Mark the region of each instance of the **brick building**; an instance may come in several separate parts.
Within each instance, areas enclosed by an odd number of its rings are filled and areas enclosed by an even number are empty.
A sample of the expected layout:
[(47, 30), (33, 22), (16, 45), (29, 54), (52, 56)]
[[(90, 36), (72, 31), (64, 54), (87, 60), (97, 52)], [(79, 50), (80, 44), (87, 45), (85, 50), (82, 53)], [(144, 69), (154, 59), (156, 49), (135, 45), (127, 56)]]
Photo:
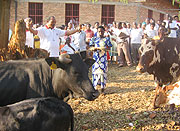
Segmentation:
[(154, 18), (156, 21), (164, 19), (164, 14), (169, 13), (167, 14), (174, 15), (178, 15), (178, 11), (179, 7), (177, 1), (173, 7), (172, 0), (128, 0), (128, 4), (123, 3), (118, 0), (98, 0), (98, 2), (93, 3), (88, 0), (15, 0), (11, 2), (10, 12), (11, 10), (10, 17), (10, 28), (12, 28), (15, 21), (19, 19), (29, 17), (33, 18), (34, 23), (38, 23), (45, 24), (46, 22), (46, 17), (54, 15), (57, 21), (57, 27), (63, 24), (67, 24), (71, 18), (77, 19), (81, 23), (89, 23), (93, 24), (97, 21), (101, 23), (112, 23), (112, 21), (121, 21), (128, 22), (132, 23), (134, 21), (138, 22), (143, 22), (147, 18)]

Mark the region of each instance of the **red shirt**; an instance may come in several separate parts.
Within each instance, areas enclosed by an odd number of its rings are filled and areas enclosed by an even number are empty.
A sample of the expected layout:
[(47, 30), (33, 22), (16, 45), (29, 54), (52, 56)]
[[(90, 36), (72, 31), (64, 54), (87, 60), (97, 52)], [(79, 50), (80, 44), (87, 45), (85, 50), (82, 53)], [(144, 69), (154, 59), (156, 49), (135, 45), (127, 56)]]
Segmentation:
[(87, 30), (85, 31), (86, 33), (86, 41), (90, 39), (94, 36), (94, 32), (91, 30)]

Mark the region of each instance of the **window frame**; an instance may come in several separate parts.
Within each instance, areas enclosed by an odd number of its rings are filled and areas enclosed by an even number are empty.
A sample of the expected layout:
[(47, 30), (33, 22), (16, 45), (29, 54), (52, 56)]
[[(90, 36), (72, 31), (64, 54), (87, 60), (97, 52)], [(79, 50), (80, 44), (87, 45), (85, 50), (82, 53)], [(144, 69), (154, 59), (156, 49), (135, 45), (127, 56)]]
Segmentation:
[(102, 10), (101, 19), (101, 23), (109, 24), (113, 24), (112, 23), (115, 19), (115, 5), (102, 5)]
[[(28, 17), (32, 18), (34, 24), (38, 24), (42, 25), (43, 23), (43, 3), (32, 2), (28, 2)], [(31, 8), (32, 7), (34, 8)]]
[(163, 21), (164, 19), (165, 14), (164, 16), (164, 14), (160, 13), (160, 21)]
[(153, 18), (153, 10), (148, 9), (148, 17), (149, 19)]
[(65, 25), (68, 25), (68, 23), (70, 20), (77, 19), (78, 17), (78, 22), (79, 24), (79, 4), (73, 4), (69, 3), (71, 4), (68, 3), (66, 4), (65, 5)]

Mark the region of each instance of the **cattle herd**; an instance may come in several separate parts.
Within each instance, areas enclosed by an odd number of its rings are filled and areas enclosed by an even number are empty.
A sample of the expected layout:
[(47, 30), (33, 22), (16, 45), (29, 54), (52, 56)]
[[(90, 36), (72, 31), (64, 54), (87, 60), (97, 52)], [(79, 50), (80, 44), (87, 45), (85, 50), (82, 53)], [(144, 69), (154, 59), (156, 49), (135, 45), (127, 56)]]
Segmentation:
[[(88, 100), (91, 101), (95, 99), (99, 96), (99, 92), (95, 90), (88, 76), (89, 69), (95, 61), (90, 58), (82, 59), (79, 53), (70, 55), (66, 54), (60, 55), (60, 58), (47, 57), (46, 51), (44, 57), (45, 58), (36, 58), (4, 61), (0, 62), (0, 126), (0, 130), (7, 131), (30, 131), (34, 130), (41, 131), (68, 131), (69, 129), (74, 130), (74, 116), (72, 108), (65, 102), (72, 97), (83, 97)], [(177, 79), (180, 75), (180, 40), (175, 38), (166, 38), (156, 40), (145, 38), (139, 50), (140, 58), (138, 65), (136, 68), (137, 71), (142, 73), (147, 72), (153, 75), (156, 83), (156, 91), (153, 104), (155, 109), (162, 104), (169, 103), (173, 107), (180, 104), (180, 84)], [(28, 50), (27, 52), (32, 50)]]
[(34, 130), (41, 131), (49, 131), (50, 129), (53, 131), (68, 131), (70, 124), (73, 131), (73, 112), (70, 106), (66, 103), (61, 100), (67, 101), (70, 97), (83, 97), (86, 99), (91, 101), (95, 99), (99, 96), (99, 92), (95, 90), (88, 76), (88, 71), (91, 66), (94, 62), (94, 60), (89, 58), (83, 60), (79, 54), (67, 55), (69, 54), (64, 54), (57, 58), (52, 58), (52, 57), (37, 59), (31, 59), (15, 60), (5, 61), (0, 63), (0, 107), (1, 105), (0, 112), (1, 115), (0, 120), (0, 128), (4, 131), (8, 131), (25, 130), (30, 131)]

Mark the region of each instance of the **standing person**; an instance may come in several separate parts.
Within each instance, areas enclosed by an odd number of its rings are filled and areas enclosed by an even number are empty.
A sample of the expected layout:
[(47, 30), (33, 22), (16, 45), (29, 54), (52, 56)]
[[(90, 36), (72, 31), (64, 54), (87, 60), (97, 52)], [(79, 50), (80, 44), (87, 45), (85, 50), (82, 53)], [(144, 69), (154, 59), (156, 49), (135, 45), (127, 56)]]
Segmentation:
[(155, 23), (155, 25), (154, 29), (157, 30), (158, 33), (159, 26), (152, 17), (150, 20), (150, 24), (153, 23)]
[(75, 18), (73, 18), (69, 21), (68, 26), (70, 22), (71, 24), (71, 28), (74, 29), (76, 22)]
[[(84, 60), (86, 57), (86, 45), (87, 47), (86, 40), (86, 35), (85, 31), (81, 30), (80, 30), (74, 34), (73, 35), (74, 44), (78, 50), (79, 51), (80, 51), (81, 56)], [(80, 23), (79, 28), (82, 29), (82, 24), (81, 25)]]
[(166, 28), (168, 28), (170, 15), (168, 14), (166, 14), (165, 17), (166, 18), (162, 21), (166, 23), (165, 29)]
[(150, 25), (150, 29), (145, 30), (144, 33), (144, 37), (146, 37), (153, 38), (153, 37), (158, 35), (158, 31), (154, 29), (155, 25), (155, 23), (151, 23)]
[[(40, 48), (40, 40), (38, 36), (36, 35), (34, 35), (34, 48)], [(38, 24), (34, 24), (33, 27), (33, 29), (37, 29), (40, 25)]]
[(97, 36), (97, 30), (99, 26), (99, 22), (95, 22), (94, 27), (92, 30), (93, 30), (94, 34), (94, 36)]
[(137, 24), (136, 22), (133, 22), (133, 30), (132, 28), (130, 36), (131, 38), (131, 53), (132, 59), (135, 65), (136, 64), (137, 65), (139, 57), (138, 50), (141, 45), (142, 37), (143, 34), (142, 29), (138, 29)]
[(123, 67), (125, 63), (124, 57), (124, 55), (128, 66), (132, 66), (132, 62), (130, 53), (129, 44), (127, 39), (129, 38), (129, 35), (126, 28), (122, 28), (122, 24), (120, 21), (118, 26), (119, 30), (119, 33), (118, 31), (116, 35), (117, 35), (116, 43), (117, 41), (117, 47), (119, 62), (119, 67)]
[(117, 57), (118, 56), (117, 51), (117, 45), (116, 41), (117, 37), (116, 35), (119, 29), (117, 28), (117, 24), (114, 20), (112, 24), (113, 25), (110, 30), (112, 33), (111, 37), (110, 35), (112, 47), (111, 48), (111, 54), (110, 52), (111, 57), (111, 61), (115, 61), (117, 65), (118, 62)]
[(178, 29), (178, 26), (176, 21), (173, 21), (173, 19), (170, 15), (169, 19), (169, 23), (170, 35), (169, 33), (168, 37), (177, 38), (176, 30)]
[(69, 21), (67, 28), (67, 30), (73, 30), (74, 28), (72, 23), (70, 22)]
[(158, 20), (157, 23), (159, 27), (162, 25), (162, 21), (160, 20)]
[(77, 49), (73, 42), (71, 42), (71, 38), (69, 37), (67, 37), (66, 40), (65, 45), (61, 50), (62, 53), (73, 54), (77, 51)]
[(103, 26), (99, 26), (98, 29), (98, 36), (92, 38), (89, 44), (91, 50), (94, 51), (93, 56), (95, 62), (92, 67), (92, 82), (95, 89), (97, 89), (97, 85), (101, 85), (101, 93), (103, 93), (106, 86), (107, 72), (107, 63), (108, 65), (107, 59), (106, 50), (110, 48), (112, 46), (109, 37), (104, 37), (105, 28)]
[(114, 34), (115, 30), (117, 30), (116, 21), (113, 21), (111, 29)]
[(40, 39), (40, 48), (47, 50), (50, 54), (50, 57), (59, 57), (59, 44), (60, 40), (59, 38), (66, 35), (71, 35), (79, 31), (79, 29), (71, 30), (61, 30), (56, 28), (55, 26), (56, 24), (56, 20), (54, 16), (50, 16), (47, 20), (47, 22), (45, 26), (43, 27), (38, 28), (37, 30), (33, 30), (31, 26), (29, 24), (28, 28), (34, 35), (38, 35)]
[(144, 34), (146, 27), (146, 22), (143, 22), (140, 29), (142, 30), (142, 37), (144, 40)]
[[(32, 33), (28, 30), (26, 30), (26, 41), (25, 45), (27, 45), (29, 47), (34, 48), (34, 38), (33, 33)], [(26, 29), (28, 26), (29, 25), (30, 25), (32, 29), (33, 25), (32, 20), (31, 18), (27, 18), (25, 19), (24, 20), (26, 24)]]
[(91, 24), (88, 23), (86, 26), (86, 32), (85, 30), (86, 34), (86, 42), (89, 46), (90, 39), (94, 36), (94, 33), (91, 29)]
[(148, 18), (147, 17), (145, 21), (146, 25), (146, 30), (149, 30), (150, 28), (150, 19)]
[(12, 36), (12, 31), (9, 27), (9, 31), (8, 42), (9, 42)]

